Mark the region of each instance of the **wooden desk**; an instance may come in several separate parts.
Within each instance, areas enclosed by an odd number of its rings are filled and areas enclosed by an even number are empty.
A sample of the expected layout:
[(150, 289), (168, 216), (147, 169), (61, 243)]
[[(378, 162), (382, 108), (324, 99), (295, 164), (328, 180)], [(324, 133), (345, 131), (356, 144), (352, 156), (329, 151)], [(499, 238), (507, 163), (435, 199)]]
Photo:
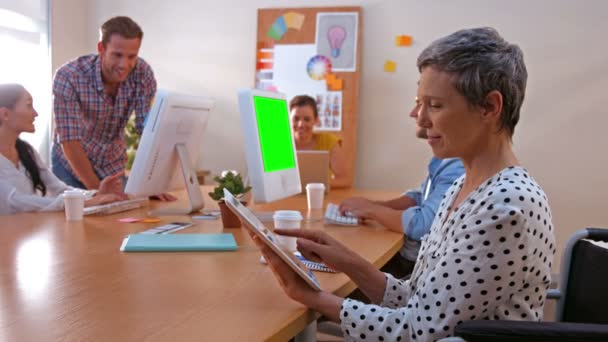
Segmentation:
[[(118, 218), (145, 215), (145, 209), (100, 217), (87, 217), (81, 222), (65, 222), (63, 213), (23, 214), (0, 218), (0, 341), (60, 340), (79, 341), (85, 340), (106, 341), (235, 341), (286, 340), (305, 328), (318, 315), (288, 298), (280, 288), (269, 268), (259, 263), (259, 252), (248, 236), (239, 229), (221, 229), (221, 221), (195, 221), (195, 226), (180, 232), (187, 233), (233, 233), (239, 246), (238, 252), (172, 253), (121, 253), (119, 247), (125, 235), (145, 230), (157, 225), (174, 221), (190, 221), (190, 217), (163, 217), (161, 223), (149, 224), (129, 224), (117, 222)], [(384, 230), (375, 224), (354, 228), (324, 227), (320, 221), (303, 223), (303, 229), (324, 229), (380, 267), (397, 252), (402, 243), (402, 235)], [(347, 295), (355, 286), (344, 274), (335, 275), (316, 272), (323, 288), (340, 295)], [(288, 209), (302, 209), (306, 207), (304, 195), (271, 204), (255, 206), (255, 210)], [(354, 194), (384, 199), (397, 193), (365, 192), (344, 190), (331, 192), (330, 200), (334, 202)], [(218, 206), (206, 197), (206, 206)], [(162, 203), (151, 203), (152, 207), (166, 206)], [(211, 189), (204, 186), (205, 194)]]

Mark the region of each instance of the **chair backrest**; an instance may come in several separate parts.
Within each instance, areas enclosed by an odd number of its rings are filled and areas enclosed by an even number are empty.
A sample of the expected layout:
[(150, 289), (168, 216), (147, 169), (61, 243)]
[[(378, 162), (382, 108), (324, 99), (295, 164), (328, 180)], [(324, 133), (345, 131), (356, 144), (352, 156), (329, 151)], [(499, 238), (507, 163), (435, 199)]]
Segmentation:
[(595, 241), (608, 242), (608, 229), (588, 228), (578, 232), (569, 240), (562, 263), (562, 273), (564, 268), (568, 268), (562, 276), (563, 284), (559, 284), (562, 297), (558, 305), (557, 320), (565, 322), (608, 324), (608, 267), (608, 247), (593, 242)]

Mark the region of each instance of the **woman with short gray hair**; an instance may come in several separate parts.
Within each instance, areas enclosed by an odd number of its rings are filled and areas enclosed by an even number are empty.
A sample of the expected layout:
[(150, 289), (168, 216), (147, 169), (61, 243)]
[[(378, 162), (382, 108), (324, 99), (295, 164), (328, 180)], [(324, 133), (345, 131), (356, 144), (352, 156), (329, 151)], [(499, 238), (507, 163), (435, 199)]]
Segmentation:
[(404, 281), (380, 272), (371, 264), (322, 231), (275, 230), (281, 234), (298, 237), (298, 250), (307, 258), (325, 263), (349, 276), (370, 299), (372, 304), (341, 298), (330, 293), (311, 289), (271, 250), (256, 240), (288, 296), (340, 323), (347, 340), (399, 341), (429, 341), (451, 336), (456, 325), (467, 320), (487, 319), (524, 320), (541, 320), (546, 292), (549, 286), (552, 261), (556, 248), (548, 201), (540, 186), (520, 164), (512, 149), (512, 138), (524, 97), (527, 75), (522, 52), (518, 46), (508, 43), (493, 28), (477, 28), (458, 31), (434, 42), (421, 53), (417, 61), (420, 77), (414, 111), (418, 113), (417, 124), (426, 131), (433, 154), (439, 158), (461, 158), (466, 172), (447, 191), (439, 208), (429, 234), (424, 238), (416, 264), (410, 279)]

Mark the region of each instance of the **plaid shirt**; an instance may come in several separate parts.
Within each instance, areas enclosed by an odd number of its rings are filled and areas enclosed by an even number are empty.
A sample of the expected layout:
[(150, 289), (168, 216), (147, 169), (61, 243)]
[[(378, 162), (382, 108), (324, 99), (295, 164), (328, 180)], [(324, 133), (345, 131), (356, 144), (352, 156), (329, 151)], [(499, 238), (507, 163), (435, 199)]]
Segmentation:
[(126, 163), (126, 143), (124, 129), (132, 112), (136, 113), (136, 130), (141, 135), (145, 117), (149, 111), (156, 89), (156, 82), (151, 67), (139, 57), (135, 67), (129, 75), (126, 81), (120, 84), (115, 100), (104, 93), (104, 87), (101, 76), (101, 68), (99, 56), (95, 54), (80, 57), (64, 65), (57, 70), (53, 83), (54, 105), (54, 143), (53, 154), (68, 171), (75, 175), (59, 145), (66, 141), (80, 141), (85, 152), (96, 174), (101, 179), (119, 172), (124, 172)]

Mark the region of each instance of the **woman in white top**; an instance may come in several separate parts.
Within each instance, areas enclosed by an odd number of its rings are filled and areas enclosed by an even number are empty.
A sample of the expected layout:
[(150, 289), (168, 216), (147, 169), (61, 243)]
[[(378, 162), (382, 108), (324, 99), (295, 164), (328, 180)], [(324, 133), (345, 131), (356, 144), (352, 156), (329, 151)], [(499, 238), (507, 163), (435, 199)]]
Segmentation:
[(380, 272), (373, 265), (322, 231), (275, 230), (281, 234), (299, 237), (298, 248), (306, 258), (325, 263), (349, 276), (370, 299), (373, 304), (367, 304), (309, 288), (279, 257), (255, 239), (288, 296), (340, 323), (346, 340), (397, 341), (431, 341), (452, 335), (456, 325), (464, 321), (478, 319), (541, 320), (546, 291), (549, 286), (552, 260), (556, 249), (549, 205), (542, 189), (521, 165), (512, 150), (512, 137), (524, 97), (527, 73), (520, 47), (506, 42), (493, 28), (479, 28), (459, 31), (434, 42), (421, 53), (417, 63), (420, 74), (415, 108), (418, 126), (425, 129), (434, 155), (439, 158), (460, 158), (467, 172), (446, 191), (429, 233), (424, 239), (410, 280), (401, 280)]
[[(16, 84), (0, 84), (0, 215), (14, 214), (18, 212), (39, 211), (57, 211), (63, 209), (63, 191), (72, 189), (57, 178), (42, 161), (36, 151), (27, 143), (19, 138), (20, 133), (25, 132), (34, 133), (34, 119), (38, 115), (33, 106), (33, 100), (31, 96), (23, 86)], [(124, 195), (117, 191), (121, 186), (120, 174), (103, 179), (98, 192), (90, 191), (85, 192), (89, 198), (85, 202), (86, 206), (98, 205), (124, 199)]]

